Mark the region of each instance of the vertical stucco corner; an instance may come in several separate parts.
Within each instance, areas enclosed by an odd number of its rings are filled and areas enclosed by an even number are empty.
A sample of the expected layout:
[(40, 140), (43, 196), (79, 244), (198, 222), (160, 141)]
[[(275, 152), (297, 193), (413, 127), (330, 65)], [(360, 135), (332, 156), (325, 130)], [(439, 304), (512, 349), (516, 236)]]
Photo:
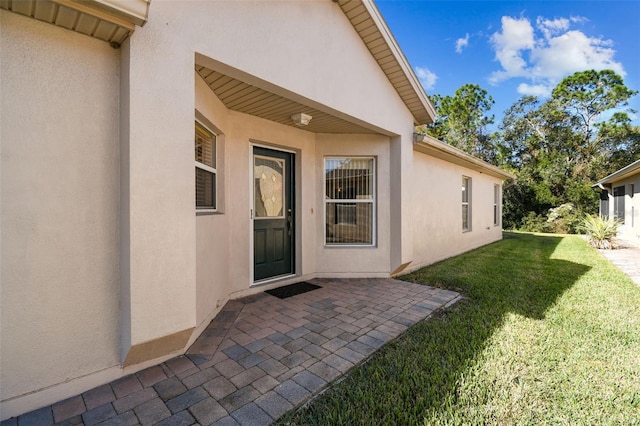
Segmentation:
[(413, 241), (415, 237), (413, 233), (411, 207), (412, 194), (411, 193), (413, 144), (413, 129), (408, 134), (391, 138), (390, 154), (391, 170), (390, 183), (391, 187), (390, 196), (390, 204), (391, 226), (390, 231), (391, 237), (390, 270), (397, 274), (404, 269), (403, 265), (410, 263), (413, 259)]
[(144, 29), (126, 42), (121, 49), (123, 69), (121, 116), (121, 244), (121, 359), (128, 364), (144, 357), (139, 353), (160, 355), (159, 346), (175, 350), (175, 339), (171, 338), (168, 345), (152, 345), (146, 344), (193, 329), (196, 322), (196, 293), (194, 177), (193, 161), (194, 61), (193, 54), (166, 34), (169, 29), (161, 23), (150, 21)]

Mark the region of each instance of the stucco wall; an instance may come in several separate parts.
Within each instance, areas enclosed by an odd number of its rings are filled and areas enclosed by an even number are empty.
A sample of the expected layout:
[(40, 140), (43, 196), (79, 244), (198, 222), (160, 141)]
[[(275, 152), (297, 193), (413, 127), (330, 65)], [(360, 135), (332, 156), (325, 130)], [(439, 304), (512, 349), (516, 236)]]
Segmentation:
[[(420, 267), (461, 253), (502, 238), (502, 226), (494, 226), (493, 208), (494, 202), (494, 185), (502, 185), (502, 180), (470, 170), (418, 152), (414, 152), (412, 190), (412, 202), (414, 259), (408, 270), (414, 270)], [(462, 226), (461, 188), (463, 176), (471, 177), (471, 230), (463, 233)]]
[(106, 43), (28, 18), (0, 10), (1, 107), (2, 193), (1, 211), (2, 221), (0, 394), (3, 401), (118, 364), (118, 210), (119, 206), (118, 173), (119, 52)]
[(243, 1), (157, 2), (151, 4), (149, 21), (136, 37), (150, 35), (156, 44), (179, 45), (192, 52), (197, 52), (332, 108), (398, 134), (403, 133), (411, 123), (411, 116), (395, 90), (338, 5), (329, 0), (286, 2)]
[[(640, 246), (640, 173), (616, 182), (611, 185), (612, 189), (609, 195), (609, 216), (614, 217), (614, 205), (613, 188), (621, 186), (625, 186), (625, 216), (624, 223), (618, 228), (618, 237), (623, 240), (636, 246)], [(631, 194), (631, 184), (634, 188)]]

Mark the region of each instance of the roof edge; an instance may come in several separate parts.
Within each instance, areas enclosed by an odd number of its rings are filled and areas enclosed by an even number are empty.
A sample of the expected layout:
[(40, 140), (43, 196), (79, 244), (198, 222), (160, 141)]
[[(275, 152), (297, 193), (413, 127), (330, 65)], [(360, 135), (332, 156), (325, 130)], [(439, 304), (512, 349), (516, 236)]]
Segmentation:
[(421, 152), (454, 164), (460, 165), (467, 168), (505, 180), (515, 180), (516, 176), (502, 169), (441, 141), (428, 135), (420, 134), (414, 134), (414, 150)]
[(640, 172), (640, 158), (634, 162), (605, 177), (592, 186), (593, 187), (599, 186), (603, 184), (613, 183), (617, 180), (623, 179), (629, 175), (633, 174), (636, 170)]
[(415, 125), (429, 124), (435, 121), (436, 111), (418, 79), (373, 0), (333, 0), (340, 7), (358, 35), (369, 50), (371, 54), (411, 114)]
[[(380, 30), (382, 35), (389, 46), (396, 59), (407, 76), (409, 82), (421, 101), (433, 121), (435, 121), (436, 112), (434, 107), (427, 95), (409, 63), (404, 53), (399, 46), (392, 33), (378, 9), (373, 0), (362, 0), (363, 4)], [(418, 123), (421, 124), (428, 124), (426, 123)]]

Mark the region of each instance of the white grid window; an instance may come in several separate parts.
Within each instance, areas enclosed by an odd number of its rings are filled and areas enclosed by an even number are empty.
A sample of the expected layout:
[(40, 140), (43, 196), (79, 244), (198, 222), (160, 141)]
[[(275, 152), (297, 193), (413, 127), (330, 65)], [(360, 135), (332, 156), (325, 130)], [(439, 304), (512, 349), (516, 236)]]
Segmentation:
[(462, 179), (462, 231), (471, 231), (471, 193), (470, 195), (471, 187), (471, 178), (463, 176)]
[(376, 190), (375, 159), (371, 157), (352, 157), (350, 158), (325, 158), (325, 221), (326, 225), (325, 240), (326, 245), (360, 245), (371, 246), (375, 244), (375, 194)]
[(216, 182), (217, 178), (216, 161), (216, 135), (197, 121), (195, 123), (195, 175), (196, 209), (199, 211), (215, 211), (217, 206), (216, 203)]

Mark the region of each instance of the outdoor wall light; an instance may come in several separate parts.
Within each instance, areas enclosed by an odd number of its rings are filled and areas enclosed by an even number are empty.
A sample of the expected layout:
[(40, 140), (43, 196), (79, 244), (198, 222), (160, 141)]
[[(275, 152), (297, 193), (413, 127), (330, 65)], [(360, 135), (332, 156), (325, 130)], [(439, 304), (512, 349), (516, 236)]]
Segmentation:
[(298, 114), (293, 114), (291, 117), (294, 122), (297, 126), (307, 126), (312, 118), (312, 116), (307, 114), (301, 113), (296, 113)]

